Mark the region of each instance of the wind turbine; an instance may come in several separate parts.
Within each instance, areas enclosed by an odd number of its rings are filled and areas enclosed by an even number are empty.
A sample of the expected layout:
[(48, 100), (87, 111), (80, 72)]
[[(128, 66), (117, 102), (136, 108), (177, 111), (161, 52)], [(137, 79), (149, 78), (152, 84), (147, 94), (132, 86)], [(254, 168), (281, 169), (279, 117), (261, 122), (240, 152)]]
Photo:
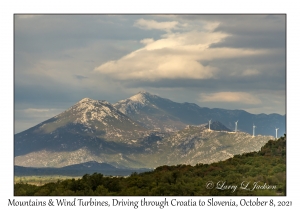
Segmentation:
[(235, 132), (237, 132), (237, 129), (238, 119), (235, 123)]
[(255, 135), (255, 127), (256, 127), (253, 123), (253, 138)]
[(210, 128), (211, 120), (213, 119), (209, 120), (209, 130), (210, 132)]
[(277, 128), (275, 127), (276, 132), (276, 136), (275, 140), (277, 140), (277, 132), (279, 128)]

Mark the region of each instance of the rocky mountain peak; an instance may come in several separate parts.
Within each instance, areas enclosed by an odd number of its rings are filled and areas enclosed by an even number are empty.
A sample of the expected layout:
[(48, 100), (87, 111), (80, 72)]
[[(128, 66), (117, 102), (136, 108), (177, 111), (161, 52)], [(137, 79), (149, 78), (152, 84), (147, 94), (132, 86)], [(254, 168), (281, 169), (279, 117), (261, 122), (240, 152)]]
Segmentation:
[(147, 105), (151, 99), (151, 95), (152, 96), (150, 93), (143, 91), (141, 91), (127, 99), (123, 100), (121, 100), (118, 102), (114, 104), (114, 107), (124, 114), (133, 113), (139, 113), (140, 108), (141, 108)]
[(82, 103), (91, 102), (95, 101), (95, 100), (88, 98), (84, 98), (82, 99), (77, 103)]
[(146, 97), (147, 95), (145, 91), (145, 93), (141, 92), (139, 92), (139, 93), (135, 95), (130, 97), (129, 99), (132, 101), (141, 103), (143, 104), (147, 101), (147, 97)]
[(129, 99), (132, 101), (137, 102), (144, 103), (148, 101), (151, 101), (151, 99), (155, 99), (160, 98), (156, 95), (154, 95), (149, 93), (145, 91), (141, 91), (139, 92), (135, 95), (131, 96)]
[(85, 98), (81, 99), (77, 104), (76, 102), (75, 106), (78, 105), (84, 104), (95, 105), (111, 105), (110, 103), (104, 100), (96, 100), (88, 98)]

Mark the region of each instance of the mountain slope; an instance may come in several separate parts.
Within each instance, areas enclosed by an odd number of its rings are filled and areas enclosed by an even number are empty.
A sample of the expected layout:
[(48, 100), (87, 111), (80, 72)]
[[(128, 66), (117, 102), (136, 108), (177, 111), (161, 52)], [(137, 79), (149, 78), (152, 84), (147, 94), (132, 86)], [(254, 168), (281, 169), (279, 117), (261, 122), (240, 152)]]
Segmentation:
[(121, 112), (129, 116), (134, 120), (138, 122), (148, 129), (152, 129), (159, 130), (167, 132), (177, 130), (184, 128), (187, 125), (181, 121), (181, 119), (176, 116), (171, 114), (167, 111), (169, 106), (170, 106), (174, 103), (168, 99), (161, 98), (155, 95), (151, 95), (150, 93), (144, 92), (139, 92), (139, 93), (127, 99), (116, 102), (113, 106)]
[(30, 167), (14, 166), (14, 172), (15, 176), (33, 176), (50, 175), (54, 175), (77, 176), (83, 176), (84, 174), (88, 174), (101, 173), (105, 175), (123, 175), (121, 176), (129, 175), (135, 172), (142, 172), (150, 170), (148, 169), (141, 169), (121, 168), (117, 168), (109, 164), (105, 163), (99, 163), (95, 161), (90, 161), (88, 162), (83, 162), (85, 163), (71, 165), (59, 168), (40, 168)]
[(22, 155), (34, 151), (45, 150), (43, 149), (58, 151), (73, 151), (86, 146), (91, 148), (105, 146), (108, 148), (112, 149), (118, 145), (108, 142), (112, 141), (120, 142), (124, 143), (144, 136), (147, 134), (146, 129), (122, 113), (117, 110), (109, 103), (105, 101), (99, 101), (86, 98), (80, 101), (62, 113), (25, 131), (15, 135), (15, 156)]
[(174, 131), (182, 129), (187, 125), (197, 125), (207, 123), (210, 119), (221, 122), (224, 125), (231, 130), (235, 130), (235, 123), (238, 119), (238, 130), (252, 134), (252, 127), (254, 123), (256, 126), (256, 133), (263, 135), (271, 135), (275, 136), (275, 127), (280, 128), (277, 135), (282, 136), (285, 132), (285, 123), (286, 121), (285, 116), (277, 114), (269, 114), (271, 115), (261, 114), (255, 115), (242, 110), (230, 110), (215, 108), (212, 109), (198, 106), (198, 105), (191, 103), (179, 103), (145, 92), (139, 92), (139, 93), (127, 99), (116, 102), (113, 106), (121, 112), (127, 115), (147, 128), (152, 129), (157, 129), (163, 131)]
[[(261, 122), (280, 120), (280, 118), (273, 119), (271, 115), (252, 115), (244, 111), (236, 110), (232, 111), (228, 110), (202, 108), (195, 104), (173, 102), (145, 92), (141, 92), (136, 95), (113, 105), (105, 101), (92, 100), (87, 98), (83, 99), (62, 113), (23, 132), (15, 135), (14, 144), (15, 148), (15, 164), (20, 166), (33, 167), (62, 167), (92, 161), (111, 164), (116, 167), (147, 168), (167, 164), (187, 164), (208, 163), (223, 160), (234, 155), (258, 150), (264, 143), (275, 137), (257, 135), (252, 138), (252, 121), (247, 120), (249, 116), (260, 118)], [(239, 123), (238, 132), (231, 132), (234, 121), (239, 116)], [(242, 132), (243, 123), (250, 124), (250, 133)], [(213, 119), (209, 131), (207, 119)], [(221, 121), (215, 121), (219, 118), (225, 121), (227, 125)], [(255, 133), (260, 134), (258, 128)], [(259, 123), (255, 124), (259, 128)]]
[[(226, 127), (221, 123), (219, 121), (215, 121), (211, 123), (210, 128), (211, 130), (220, 131), (226, 131), (230, 132), (231, 130)], [(209, 125), (206, 125), (205, 128), (209, 128)]]
[(257, 151), (267, 142), (274, 137), (270, 136), (263, 136), (259, 135), (254, 137), (248, 133), (242, 132), (235, 132), (208, 130), (204, 124), (197, 126), (188, 126), (184, 129), (173, 133), (166, 137), (145, 148), (145, 153), (135, 153), (127, 156), (130, 158), (139, 160), (148, 167), (156, 167), (160, 165), (190, 164), (194, 165), (198, 163), (210, 163), (225, 160), (237, 154), (249, 152)]
[(126, 144), (122, 147), (117, 142), (115, 148), (110, 149), (109, 145), (102, 145), (102, 149), (94, 147), (93, 149), (84, 147), (75, 151), (52, 151), (46, 150), (34, 152), (24, 155), (15, 157), (15, 165), (31, 167), (61, 167), (80, 163), (90, 161), (104, 162), (119, 167), (144, 168), (154, 168), (161, 165), (188, 164), (194, 165), (198, 163), (211, 163), (227, 159), (236, 154), (240, 154), (259, 150), (266, 142), (273, 138), (272, 136), (257, 136), (253, 137), (249, 134), (244, 132), (228, 132), (226, 127), (218, 122), (219, 127), (223, 129), (222, 131), (208, 130), (205, 124), (197, 126), (188, 126), (184, 129), (177, 132), (167, 134), (161, 133), (152, 133), (147, 137), (140, 140), (139, 144)]

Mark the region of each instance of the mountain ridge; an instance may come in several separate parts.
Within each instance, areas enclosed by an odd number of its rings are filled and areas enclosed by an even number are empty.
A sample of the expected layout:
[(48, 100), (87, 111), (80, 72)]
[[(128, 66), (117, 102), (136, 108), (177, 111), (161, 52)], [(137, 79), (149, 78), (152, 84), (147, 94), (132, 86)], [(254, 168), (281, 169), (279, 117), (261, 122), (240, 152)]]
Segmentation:
[[(147, 168), (167, 164), (195, 164), (199, 162), (208, 163), (223, 160), (233, 155), (258, 150), (266, 141), (275, 138), (271, 136), (259, 135), (252, 137), (252, 119), (251, 123), (251, 132), (243, 131), (243, 121), (240, 117), (238, 132), (232, 132), (236, 116), (227, 119), (229, 114), (237, 112), (230, 110), (226, 110), (203, 108), (191, 103), (179, 103), (145, 92), (141, 92), (129, 98), (113, 104), (103, 100), (95, 100), (88, 98), (84, 98), (63, 112), (27, 130), (15, 135), (14, 142), (15, 165), (35, 167), (61, 167), (91, 161), (104, 162), (117, 167)], [(208, 127), (208, 119), (213, 119), (210, 131)], [(263, 120), (274, 121), (274, 119), (270, 119), (260, 116)], [(237, 113), (248, 115), (244, 110)]]
[(119, 176), (117, 175), (125, 176), (129, 175), (135, 172), (140, 172), (149, 171), (150, 169), (143, 168), (139, 169), (125, 168), (126, 167), (120, 168), (118, 168), (106, 163), (99, 163), (95, 161), (89, 161), (83, 163), (71, 165), (66, 166), (58, 168), (46, 167), (40, 168), (42, 167), (26, 167), (15, 165), (14, 168), (15, 176), (31, 176), (54, 175), (77, 176), (83, 176), (84, 174), (88, 174), (101, 173), (105, 175), (110, 175)]
[[(283, 135), (285, 132), (285, 115), (275, 114), (252, 114), (243, 110), (230, 110), (218, 108), (213, 108), (201, 107), (197, 104), (185, 102), (183, 103), (174, 102), (169, 99), (167, 99), (143, 91), (127, 99), (121, 100), (113, 105), (114, 107), (134, 120), (140, 123), (145, 127), (149, 129), (154, 129), (168, 132), (182, 129), (188, 125), (197, 125), (207, 123), (211, 118), (214, 121), (218, 121), (225, 125), (228, 129), (235, 130), (235, 124), (233, 123), (239, 120), (238, 129), (245, 132), (252, 133), (252, 125), (256, 124), (256, 132), (265, 135), (275, 135), (275, 127), (280, 127), (281, 129), (279, 135)], [(132, 98), (135, 99), (133, 102)]]

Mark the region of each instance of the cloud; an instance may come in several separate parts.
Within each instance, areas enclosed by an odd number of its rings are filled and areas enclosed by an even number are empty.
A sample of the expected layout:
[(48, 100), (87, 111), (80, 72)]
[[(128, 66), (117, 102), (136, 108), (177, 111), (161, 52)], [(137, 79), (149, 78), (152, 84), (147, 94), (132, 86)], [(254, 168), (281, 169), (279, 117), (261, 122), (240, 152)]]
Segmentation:
[(254, 69), (247, 69), (241, 73), (243, 74), (241, 75), (246, 76), (250, 76), (259, 75), (260, 73), (258, 70)]
[(15, 112), (15, 133), (18, 133), (24, 130), (34, 126), (41, 122), (42, 122), (51, 118), (59, 114), (65, 110), (63, 109), (43, 108), (28, 108), (24, 109), (16, 109)]
[(244, 92), (218, 92), (216, 93), (206, 94), (204, 93), (200, 94), (200, 101), (207, 102), (219, 102), (234, 103), (239, 102), (237, 103), (248, 104), (260, 104), (261, 102), (262, 101), (258, 98), (248, 93)]
[(150, 30), (154, 29), (166, 31), (171, 31), (171, 29), (175, 29), (178, 24), (178, 22), (176, 21), (162, 22), (158, 22), (154, 20), (146, 20), (142, 18), (142, 19), (137, 20), (134, 24), (134, 26), (135, 26), (142, 29), (146, 30)]
[[(204, 79), (217, 78), (220, 71), (221, 70), (213, 65), (203, 65), (200, 60), (205, 60), (209, 61), (220, 58), (224, 59), (231, 58), (248, 57), (265, 54), (269, 51), (265, 50), (238, 49), (232, 48), (208, 48), (213, 43), (217, 43), (229, 35), (220, 32), (200, 31), (189, 31), (191, 32), (173, 33), (164, 34), (159, 40), (147, 39), (140, 40), (145, 46), (124, 56), (117, 60), (111, 60), (95, 68), (95, 71), (117, 80), (131, 80), (152, 81), (164, 79), (187, 79)], [(247, 75), (252, 72), (246, 72)]]
[(52, 109), (41, 109), (29, 108), (22, 111), (25, 111), (23, 112), (30, 113), (34, 113), (39, 112), (37, 113), (44, 112), (48, 112)]
[(146, 45), (154, 42), (154, 39), (150, 38), (152, 39), (148, 38), (146, 39), (144, 39), (140, 41), (141, 43)]
[(28, 117), (28, 116), (32, 117), (41, 118), (41, 117), (47, 119), (52, 117), (58, 114), (63, 111), (63, 109), (59, 109), (45, 108), (25, 108), (27, 109), (17, 110), (15, 111), (17, 112), (24, 117)]
[(74, 75), (75, 78), (79, 80), (87, 79), (88, 77), (80, 75)]

